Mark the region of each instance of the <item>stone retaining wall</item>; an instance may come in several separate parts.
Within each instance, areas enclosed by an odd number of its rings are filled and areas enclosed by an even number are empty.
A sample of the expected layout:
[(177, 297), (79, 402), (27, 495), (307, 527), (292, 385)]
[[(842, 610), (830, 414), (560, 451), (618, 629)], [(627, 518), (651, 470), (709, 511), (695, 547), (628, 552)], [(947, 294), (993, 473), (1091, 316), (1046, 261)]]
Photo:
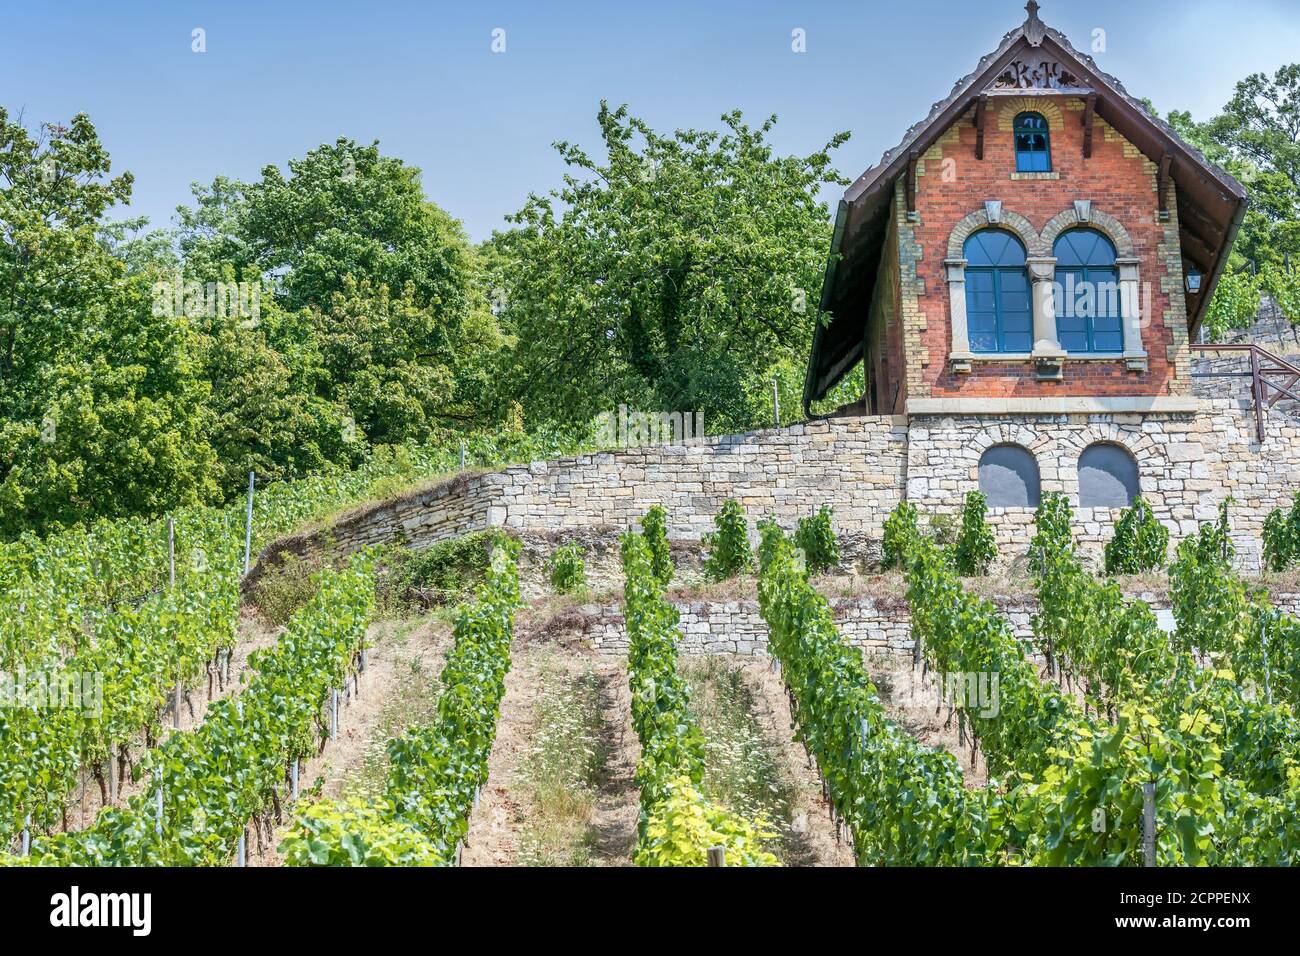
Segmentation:
[[(1265, 443), (1257, 441), (1252, 409), (1247, 402), (1205, 401), (1199, 413), (1081, 415), (913, 416), (909, 437), (907, 498), (925, 511), (956, 513), (965, 492), (978, 487), (978, 464), (983, 451), (995, 444), (1016, 444), (1030, 451), (1038, 463), (1042, 492), (1064, 492), (1076, 506), (1075, 537), (1095, 560), (1113, 532), (1120, 509), (1078, 508), (1078, 459), (1085, 448), (1096, 441), (1123, 445), (1138, 463), (1140, 491), (1171, 532), (1171, 550), (1183, 538), (1196, 532), (1199, 522), (1215, 519), (1219, 503), (1230, 495), (1235, 501), (1232, 511), (1233, 536), (1242, 568), (1256, 571), (1260, 565), (1260, 531), (1269, 509), (1288, 503), (1300, 484), (1300, 422), (1274, 412), (1269, 419)], [(1004, 561), (1025, 554), (1032, 533), (1033, 511), (1026, 509), (993, 509), (989, 520), (996, 528)]]
[[(533, 463), (490, 473), (472, 473), (350, 514), (330, 529), (275, 543), (262, 560), (280, 551), (345, 553), (381, 541), (403, 541), (415, 547), (489, 526), (501, 526), (522, 536), (601, 537), (615, 542), (618, 531), (634, 526), (654, 503), (669, 509), (669, 537), (679, 543), (698, 543), (727, 498), (739, 499), (751, 521), (772, 515), (787, 529), (825, 504), (833, 507), (835, 528), (849, 564), (869, 569), (877, 558), (884, 519), (905, 496), (927, 512), (956, 514), (966, 493), (979, 487), (978, 464), (983, 450), (997, 443), (1021, 444), (1037, 457), (1043, 491), (1062, 491), (1078, 503), (1077, 457), (1093, 441), (1125, 446), (1139, 464), (1141, 491), (1172, 535), (1171, 547), (1215, 515), (1220, 501), (1232, 495), (1234, 532), (1242, 569), (1258, 570), (1262, 522), (1270, 509), (1289, 502), (1300, 474), (1300, 421), (1276, 412), (1269, 417), (1266, 441), (1259, 444), (1249, 403), (1218, 399), (1204, 402), (1199, 413), (934, 415), (844, 418), (708, 440), (704, 444), (655, 446)], [(1004, 565), (1024, 556), (1032, 530), (1032, 509), (995, 509), (992, 513)], [(1095, 560), (1119, 513), (1108, 508), (1078, 510), (1075, 534)]]
[[(694, 601), (675, 603), (680, 615), (679, 627), (683, 635), (682, 652), (689, 654), (735, 654), (760, 657), (767, 654), (767, 629), (755, 600), (742, 599), (717, 602)], [(894, 598), (851, 597), (829, 599), (837, 628), (847, 643), (870, 652), (904, 654), (912, 653), (910, 614), (906, 601)], [(581, 605), (565, 618), (564, 630), (590, 642), (599, 653), (627, 654), (628, 642), (621, 606)], [(1038, 604), (1032, 597), (1008, 596), (991, 599), (1018, 638), (1028, 641), (1032, 638), (1031, 620)], [(1276, 594), (1274, 604), (1290, 614), (1300, 613), (1300, 594)], [(1171, 630), (1174, 625), (1167, 603), (1149, 600), (1163, 627)]]
[(615, 534), (636, 524), (651, 506), (662, 503), (669, 511), (669, 538), (697, 543), (727, 499), (738, 499), (753, 519), (771, 514), (788, 528), (826, 503), (834, 507), (837, 530), (847, 536), (848, 551), (877, 551), (884, 520), (903, 496), (907, 458), (907, 426), (904, 418), (885, 416), (822, 421), (740, 435), (710, 438), (699, 444), (654, 446), (585, 455), (510, 467), (493, 473), (466, 473), (440, 485), (357, 510), (326, 530), (279, 541), (260, 557), (259, 564), (285, 550), (300, 554), (330, 550), (343, 555), (375, 542), (402, 541), (415, 547), (491, 526), (501, 526), (521, 535), (552, 534), (557, 538)]

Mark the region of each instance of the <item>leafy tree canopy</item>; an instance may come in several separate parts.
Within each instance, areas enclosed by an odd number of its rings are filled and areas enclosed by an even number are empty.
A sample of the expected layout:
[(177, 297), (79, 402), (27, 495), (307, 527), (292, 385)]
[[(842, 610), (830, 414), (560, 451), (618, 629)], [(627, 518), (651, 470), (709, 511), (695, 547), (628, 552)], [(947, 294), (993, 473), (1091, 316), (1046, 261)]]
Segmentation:
[(277, 293), (286, 308), (329, 307), (333, 294), (346, 292), (345, 277), (387, 286), (397, 294), (410, 283), (416, 303), (437, 308), (452, 316), (469, 312), (474, 294), (474, 256), (459, 223), (424, 197), (419, 170), (380, 153), (377, 142), (365, 147), (342, 137), (288, 162), (288, 176), (275, 164), (264, 167), (261, 180), (250, 184), (219, 176), (210, 186), (193, 185), (196, 207), (179, 207), (180, 246), (189, 269), (202, 278), (217, 278), (223, 266), (254, 267), (277, 278)]
[(786, 357), (806, 361), (830, 231), (829, 211), (816, 197), (821, 184), (845, 182), (832, 169), (829, 153), (848, 138), (839, 133), (821, 150), (805, 157), (776, 157), (768, 140), (775, 116), (753, 129), (735, 112), (723, 116), (724, 131), (679, 130), (664, 136), (627, 112), (602, 103), (597, 117), (606, 156), (599, 160), (568, 141), (555, 144), (570, 171), (559, 188), (544, 196), (534, 194), (511, 220), (519, 228), (495, 234), (486, 247), (493, 299), (505, 332), (516, 339), (504, 381), (530, 413), (560, 420), (592, 416), (622, 401), (645, 410), (702, 411), (709, 431), (749, 427), (771, 420), (770, 368)]

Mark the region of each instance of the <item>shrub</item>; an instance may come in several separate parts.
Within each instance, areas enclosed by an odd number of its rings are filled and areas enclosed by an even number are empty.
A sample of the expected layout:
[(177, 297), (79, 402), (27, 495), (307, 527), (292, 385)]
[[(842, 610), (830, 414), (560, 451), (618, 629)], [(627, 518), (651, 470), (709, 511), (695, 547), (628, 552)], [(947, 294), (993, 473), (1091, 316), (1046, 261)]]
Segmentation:
[(471, 533), (418, 550), (400, 546), (389, 548), (385, 557), (386, 570), (380, 579), (379, 596), (384, 605), (398, 610), (413, 607), (428, 607), (451, 603), (469, 594), (486, 576), (492, 551), (497, 544), (509, 540), (509, 536), (498, 528)]
[(815, 515), (800, 519), (795, 537), (795, 545), (804, 552), (808, 574), (815, 574), (830, 570), (839, 564), (840, 556), (838, 544), (832, 528), (832, 509), (824, 505)]
[(1044, 495), (1035, 514), (1036, 532), (1031, 542), (1030, 555), (1031, 572), (1037, 577), (1043, 577), (1049, 563), (1054, 557), (1071, 551), (1073, 547), (1071, 526), (1073, 518), (1072, 510), (1064, 495), (1052, 492)]
[(585, 567), (583, 558), (585, 551), (579, 544), (562, 545), (554, 551), (547, 563), (547, 572), (550, 585), (558, 594), (572, 594), (586, 587)]
[(896, 568), (905, 569), (908, 556), (921, 537), (918, 527), (918, 509), (908, 501), (901, 501), (884, 523), (882, 546), (882, 567), (886, 570)]
[(636, 845), (634, 864), (643, 867), (708, 866), (707, 852), (709, 848), (720, 846), (724, 848), (724, 861), (727, 866), (779, 866), (778, 858), (762, 846), (776, 835), (761, 818), (751, 822), (706, 800), (688, 776), (680, 776), (668, 782), (664, 789), (665, 796), (653, 805), (646, 820), (644, 838)]
[(1137, 497), (1132, 507), (1123, 511), (1116, 525), (1114, 536), (1104, 549), (1106, 575), (1137, 574), (1164, 567), (1167, 556), (1169, 532), (1155, 517), (1150, 507), (1143, 498)]
[(957, 537), (954, 553), (954, 563), (957, 574), (963, 576), (984, 576), (997, 554), (994, 532), (986, 520), (987, 507), (985, 495), (978, 491), (967, 493), (963, 510), (960, 531)]
[(1195, 538), (1185, 539), (1178, 548), (1178, 554), (1182, 556), (1184, 547), (1188, 548), (1188, 557), (1200, 565), (1207, 567), (1218, 565), (1225, 566), (1231, 564), (1236, 552), (1231, 539), (1231, 527), (1228, 515), (1230, 505), (1236, 502), (1230, 497), (1220, 503), (1218, 520), (1213, 523), (1202, 523)]
[(1297, 492), (1289, 513), (1283, 508), (1274, 509), (1266, 518), (1263, 529), (1263, 549), (1265, 564), (1268, 569), (1274, 571), (1284, 571), (1300, 558), (1300, 492)]
[(927, 525), (927, 537), (942, 550), (950, 552), (957, 540), (958, 528), (953, 516), (945, 513), (935, 513), (930, 515)]
[(314, 574), (322, 568), (322, 562), (316, 558), (306, 558), (285, 552), (279, 565), (270, 569), (259, 578), (252, 598), (262, 613), (272, 624), (283, 626), (301, 609), (305, 607), (318, 590), (318, 583), (314, 579)]
[(652, 571), (661, 587), (666, 587), (672, 578), (674, 571), (666, 532), (667, 516), (665, 509), (660, 505), (654, 505), (646, 514), (642, 521), (643, 536), (649, 549)]
[(715, 519), (716, 531), (703, 536), (703, 544), (710, 551), (704, 567), (705, 576), (711, 581), (722, 581), (750, 571), (753, 563), (748, 537), (747, 523), (740, 503), (729, 499)]
[(308, 805), (296, 818), (294, 827), (280, 845), (287, 866), (303, 867), (374, 866), (436, 866), (441, 862), (428, 841), (414, 826), (396, 818), (393, 809), (385, 804), (373, 805), (354, 799), (344, 802), (322, 802)]

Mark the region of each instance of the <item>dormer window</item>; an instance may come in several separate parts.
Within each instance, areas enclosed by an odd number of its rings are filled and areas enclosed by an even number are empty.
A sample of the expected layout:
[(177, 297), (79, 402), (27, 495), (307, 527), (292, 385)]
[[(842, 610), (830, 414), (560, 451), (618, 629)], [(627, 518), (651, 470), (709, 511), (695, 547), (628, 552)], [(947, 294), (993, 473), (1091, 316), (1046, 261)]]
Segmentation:
[(1014, 134), (1017, 172), (1051, 172), (1050, 144), (1048, 124), (1042, 115), (1036, 112), (1024, 112), (1017, 115), (1014, 121)]

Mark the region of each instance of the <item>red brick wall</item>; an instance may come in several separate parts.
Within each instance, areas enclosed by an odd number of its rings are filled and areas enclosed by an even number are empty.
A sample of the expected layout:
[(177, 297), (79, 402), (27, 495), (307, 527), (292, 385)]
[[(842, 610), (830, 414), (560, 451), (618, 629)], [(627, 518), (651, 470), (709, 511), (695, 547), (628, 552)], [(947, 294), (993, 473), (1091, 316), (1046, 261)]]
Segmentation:
[[(1007, 397), (1011, 396), (1160, 395), (1188, 391), (1184, 382), (1175, 387), (1175, 371), (1167, 353), (1174, 337), (1164, 323), (1170, 297), (1160, 288), (1167, 269), (1156, 248), (1165, 240), (1168, 224), (1158, 222), (1154, 167), (1119, 138), (1112, 130), (1094, 127), (1091, 159), (1083, 159), (1082, 110), (1066, 108), (1066, 97), (1051, 97), (1061, 122), (1051, 122), (1051, 167), (1060, 177), (1052, 180), (1012, 180), (1015, 164), (1013, 137), (1002, 114), (1024, 109), (1024, 99), (1003, 100), (991, 99), (986, 123), (984, 160), (976, 160), (973, 109), (955, 127), (957, 139), (947, 134), (939, 144), (939, 161), (932, 150), (926, 154), (924, 174), (917, 177), (915, 239), (924, 251), (916, 269), (926, 291), (918, 300), (925, 319), (922, 379), (933, 397)], [(948, 360), (951, 342), (948, 288), (943, 264), (950, 235), (959, 221), (991, 199), (1001, 200), (1004, 209), (1024, 215), (1040, 233), (1047, 221), (1082, 198), (1124, 223), (1138, 256), (1144, 312), (1143, 343), (1150, 367), (1144, 372), (1128, 372), (1123, 361), (1066, 362), (1063, 381), (1037, 381), (1032, 363), (973, 363), (971, 373), (952, 373)], [(953, 181), (945, 181), (945, 167)]]

